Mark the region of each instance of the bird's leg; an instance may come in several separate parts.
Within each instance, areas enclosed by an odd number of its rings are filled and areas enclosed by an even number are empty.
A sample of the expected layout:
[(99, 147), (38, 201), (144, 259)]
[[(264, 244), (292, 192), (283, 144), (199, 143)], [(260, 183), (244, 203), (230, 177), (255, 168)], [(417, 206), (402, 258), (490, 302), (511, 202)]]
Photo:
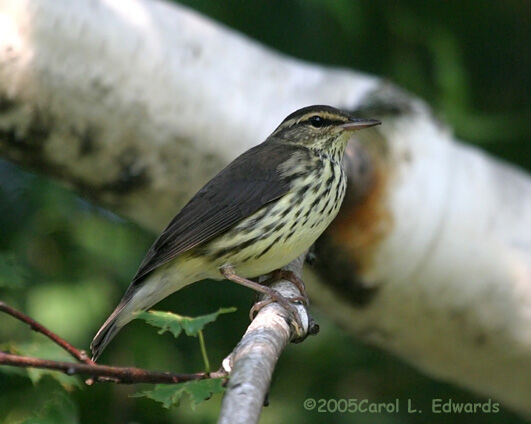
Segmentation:
[[(303, 328), (298, 312), (289, 301), (302, 301), (305, 299), (298, 297), (287, 299), (276, 291), (275, 290), (261, 284), (237, 275), (233, 267), (229, 265), (226, 265), (219, 268), (220, 272), (226, 279), (252, 289), (268, 296), (286, 309), (294, 319), (299, 328)], [(251, 319), (254, 318), (254, 314), (259, 310), (271, 302), (271, 300), (267, 300), (265, 301), (257, 302), (251, 310)]]
[[(289, 281), (293, 283), (299, 290), (302, 296), (295, 297), (290, 299), (293, 303), (293, 300), (303, 302), (307, 306), (309, 306), (309, 299), (307, 295), (304, 283), (294, 272), (286, 270), (279, 269), (272, 271), (270, 278), (269, 278), (260, 284), (269, 285), (273, 283), (284, 279)], [(250, 320), (254, 319), (259, 310), (266, 306), (274, 300), (270, 299), (257, 302), (254, 304), (250, 311)]]

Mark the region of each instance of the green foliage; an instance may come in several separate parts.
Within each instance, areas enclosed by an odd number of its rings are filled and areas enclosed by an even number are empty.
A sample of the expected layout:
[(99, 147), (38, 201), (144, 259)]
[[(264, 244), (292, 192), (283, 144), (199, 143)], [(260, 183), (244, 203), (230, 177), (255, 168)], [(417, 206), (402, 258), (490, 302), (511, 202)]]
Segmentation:
[(208, 379), (186, 382), (174, 385), (163, 385), (165, 384), (156, 385), (154, 389), (132, 395), (132, 397), (146, 397), (156, 401), (162, 403), (163, 407), (168, 408), (179, 405), (184, 394), (186, 394), (190, 397), (192, 408), (195, 408), (200, 403), (211, 398), (213, 394), (221, 393), (224, 391), (223, 378), (216, 378), (214, 379)]
[(229, 313), (235, 312), (237, 308), (231, 307), (229, 308), (221, 308), (217, 311), (213, 313), (196, 317), (192, 317), (184, 316), (169, 312), (155, 311), (142, 312), (137, 315), (137, 318), (141, 319), (153, 326), (160, 328), (157, 334), (163, 334), (168, 330), (176, 339), (184, 329), (186, 335), (196, 337), (200, 331), (202, 331), (205, 325), (213, 322), (217, 319), (219, 315)]
[(206, 349), (203, 332), (205, 325), (213, 322), (217, 319), (219, 315), (229, 313), (235, 312), (237, 308), (232, 307), (228, 308), (221, 308), (217, 311), (213, 313), (196, 317), (192, 317), (184, 316), (169, 312), (155, 311), (141, 312), (136, 317), (144, 320), (151, 325), (160, 328), (157, 334), (163, 334), (168, 330), (176, 339), (184, 329), (187, 336), (199, 337), (200, 347), (204, 364), (205, 372), (210, 372), (210, 364)]

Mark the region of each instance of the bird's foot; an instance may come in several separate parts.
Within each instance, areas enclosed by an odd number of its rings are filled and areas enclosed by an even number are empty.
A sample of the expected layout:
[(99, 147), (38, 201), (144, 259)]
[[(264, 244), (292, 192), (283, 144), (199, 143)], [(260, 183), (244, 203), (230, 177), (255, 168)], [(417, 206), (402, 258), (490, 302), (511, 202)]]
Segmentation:
[(281, 295), (273, 289), (269, 289), (272, 291), (267, 295), (271, 298), (256, 302), (252, 307), (249, 313), (250, 320), (252, 321), (260, 310), (266, 306), (274, 302), (277, 302), (287, 310), (300, 328), (303, 328), (299, 318), (299, 314), (297, 310), (293, 305), (293, 303), (301, 303), (305, 302), (305, 298), (299, 296), (295, 297), (287, 298)]
[(297, 287), (303, 298), (304, 304), (309, 307), (309, 298), (307, 294), (304, 282), (292, 271), (287, 270), (277, 269), (271, 273), (271, 277), (263, 284), (270, 284), (282, 280), (286, 280), (291, 282)]
[[(248, 279), (238, 276), (233, 267), (228, 265), (220, 268), (220, 272), (226, 279), (252, 289), (258, 292), (266, 295), (271, 298), (257, 303), (256, 303), (251, 310), (251, 319), (253, 319), (257, 312), (265, 306), (273, 301), (278, 303), (286, 309), (297, 327), (297, 333), (303, 328), (298, 311), (294, 305), (290, 302), (306, 302), (306, 297), (300, 297), (286, 298), (272, 288), (266, 286)], [(284, 277), (279, 278), (283, 279)]]

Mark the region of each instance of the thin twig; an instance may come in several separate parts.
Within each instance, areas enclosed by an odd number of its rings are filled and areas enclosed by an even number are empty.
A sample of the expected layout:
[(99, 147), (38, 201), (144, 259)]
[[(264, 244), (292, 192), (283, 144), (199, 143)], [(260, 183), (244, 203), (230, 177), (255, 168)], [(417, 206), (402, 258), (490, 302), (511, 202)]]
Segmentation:
[(84, 350), (79, 350), (62, 338), (28, 316), (1, 301), (0, 302), (0, 310), (29, 325), (31, 329), (44, 335), (65, 350), (76, 359), (86, 364), (95, 365), (95, 362), (91, 360)]
[(113, 382), (122, 384), (145, 383), (153, 383), (174, 384), (188, 381), (222, 377), (227, 376), (227, 372), (223, 371), (194, 373), (190, 374), (178, 374), (167, 372), (156, 372), (133, 367), (116, 367), (97, 364), (89, 358), (84, 351), (78, 349), (39, 323), (23, 313), (0, 301), (0, 310), (27, 324), (34, 330), (46, 336), (82, 363), (55, 361), (0, 352), (0, 365), (5, 365), (28, 368), (50, 369), (64, 372), (69, 375), (88, 375), (92, 378), (87, 380), (87, 384), (91, 384), (95, 379), (100, 382)]
[(88, 375), (96, 377), (98, 381), (124, 384), (145, 383), (153, 383), (174, 384), (188, 381), (222, 377), (228, 375), (222, 371), (207, 373), (203, 372), (188, 374), (178, 374), (167, 372), (155, 372), (133, 367), (120, 367), (92, 364), (79, 363), (55, 361), (23, 356), (0, 352), (0, 365), (8, 365), (18, 367), (48, 369), (61, 371), (69, 375)]

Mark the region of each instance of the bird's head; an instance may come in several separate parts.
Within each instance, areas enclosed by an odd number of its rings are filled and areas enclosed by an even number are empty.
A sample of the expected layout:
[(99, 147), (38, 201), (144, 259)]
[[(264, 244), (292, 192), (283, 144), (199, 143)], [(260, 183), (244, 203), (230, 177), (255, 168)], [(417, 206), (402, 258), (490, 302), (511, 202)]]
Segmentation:
[(315, 105), (300, 109), (287, 116), (284, 120), (269, 137), (271, 139), (281, 140), (288, 143), (301, 145), (314, 150), (329, 153), (341, 151), (341, 155), (345, 147), (353, 132), (362, 129), (381, 124), (380, 121), (371, 119), (358, 119), (345, 112), (330, 106), (320, 105)]

